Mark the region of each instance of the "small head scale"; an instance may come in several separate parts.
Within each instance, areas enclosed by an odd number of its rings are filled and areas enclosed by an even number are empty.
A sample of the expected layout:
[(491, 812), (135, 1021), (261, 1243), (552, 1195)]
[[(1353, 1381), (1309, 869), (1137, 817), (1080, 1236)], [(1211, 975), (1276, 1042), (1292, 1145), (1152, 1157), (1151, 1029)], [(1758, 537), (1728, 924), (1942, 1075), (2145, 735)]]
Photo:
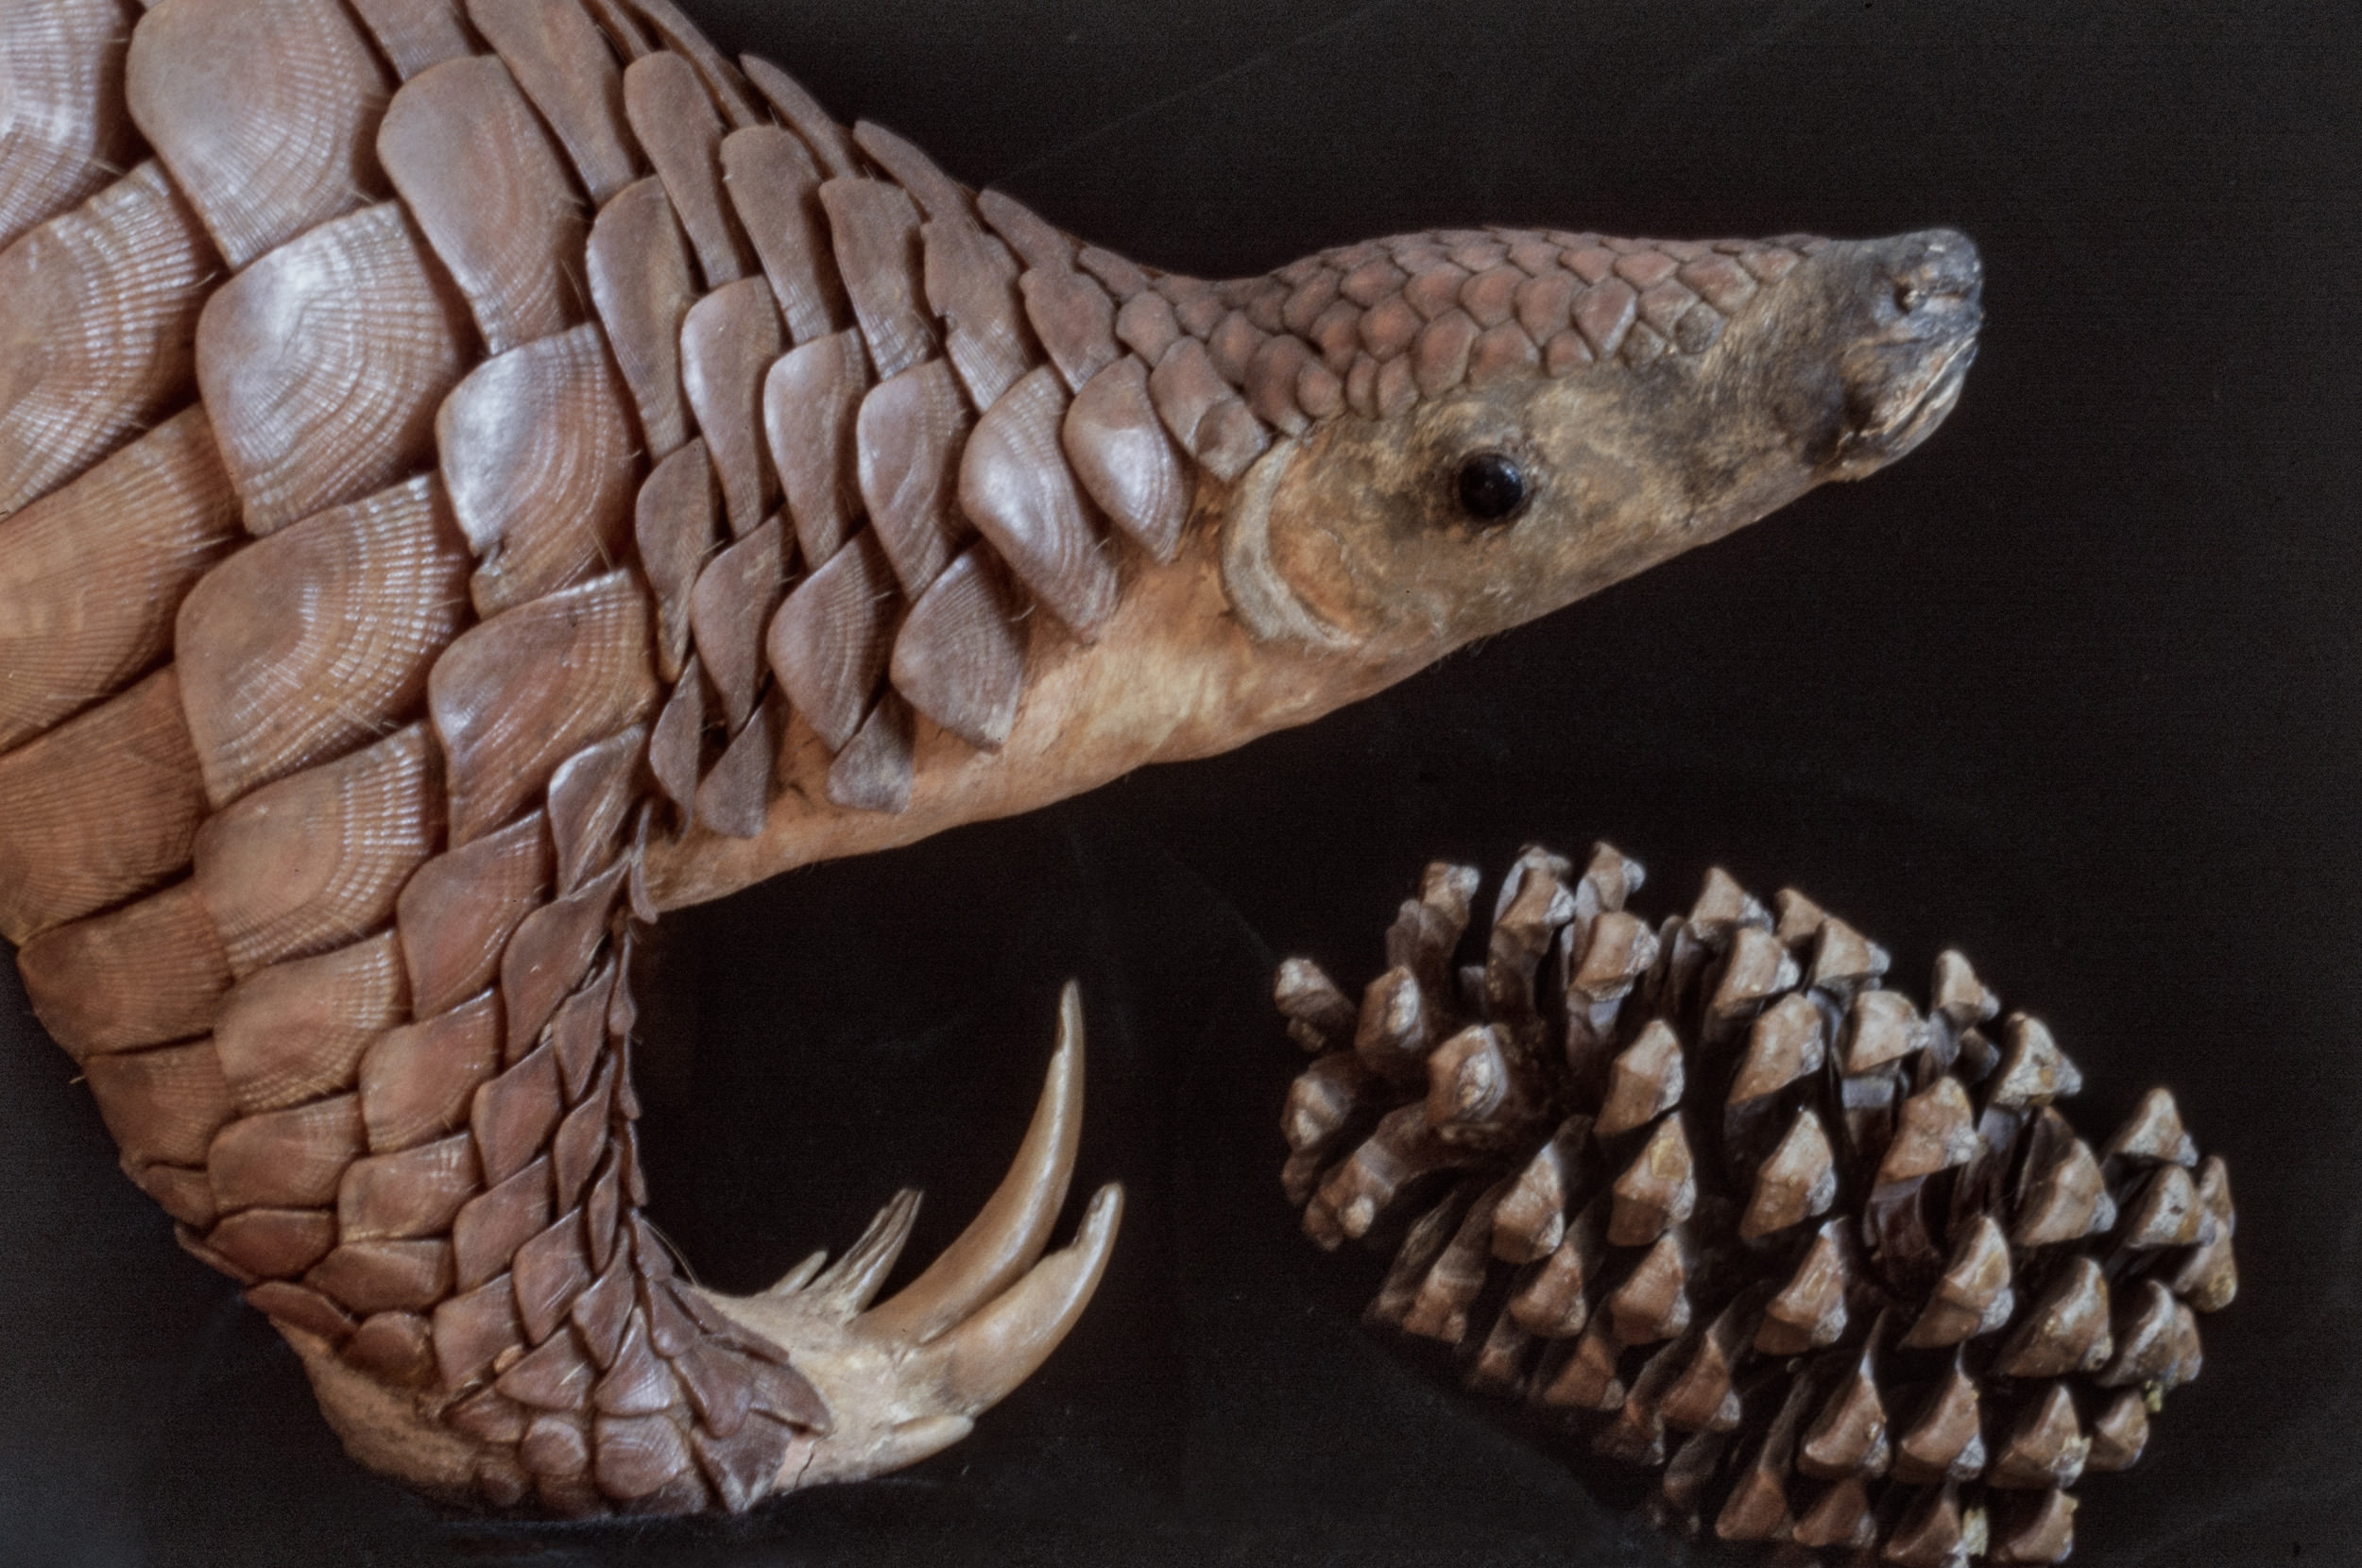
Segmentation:
[[(1261, 456), (1222, 504), (1224, 583), (1241, 615), (1259, 636), (1312, 641), (1361, 662), (1423, 662), (1469, 639), (1500, 631), (1762, 516), (1823, 479), (1858, 477), (1916, 446), (1951, 407), (1975, 348), (1980, 275), (1974, 247), (1949, 230), (1858, 244), (1797, 238), (1764, 245), (1646, 243), (1507, 231), (1445, 249), (1446, 235), (1390, 242), (1384, 263), (1361, 263), (1348, 281), (1382, 264), (1402, 284), (1349, 324), (1332, 305), (1327, 336), (1349, 353), (1347, 406), (1297, 427)], [(1412, 332), (1422, 305), (1452, 303)], [(1326, 259), (1334, 269), (1367, 253), (1360, 247)]]

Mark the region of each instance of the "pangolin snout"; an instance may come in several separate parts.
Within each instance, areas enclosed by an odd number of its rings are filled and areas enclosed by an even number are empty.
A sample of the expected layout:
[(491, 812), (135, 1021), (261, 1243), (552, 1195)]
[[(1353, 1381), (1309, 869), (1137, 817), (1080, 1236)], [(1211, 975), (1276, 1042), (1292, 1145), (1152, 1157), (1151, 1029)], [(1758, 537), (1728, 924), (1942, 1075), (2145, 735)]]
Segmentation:
[(1940, 228), (1847, 247), (1854, 319), (1848, 324), (1852, 340), (1839, 357), (1845, 416), (1831, 458), (1831, 477), (1856, 478), (1909, 452), (1928, 435), (1956, 403), (1981, 326), (1982, 264), (1974, 242), (1956, 230)]
[(1888, 267), (1896, 309), (1914, 322), (1934, 332), (1963, 331), (1973, 335), (1978, 322), (1982, 275), (1981, 260), (1972, 240), (1955, 230), (1942, 229), (1920, 231), (1880, 243), (1889, 252)]

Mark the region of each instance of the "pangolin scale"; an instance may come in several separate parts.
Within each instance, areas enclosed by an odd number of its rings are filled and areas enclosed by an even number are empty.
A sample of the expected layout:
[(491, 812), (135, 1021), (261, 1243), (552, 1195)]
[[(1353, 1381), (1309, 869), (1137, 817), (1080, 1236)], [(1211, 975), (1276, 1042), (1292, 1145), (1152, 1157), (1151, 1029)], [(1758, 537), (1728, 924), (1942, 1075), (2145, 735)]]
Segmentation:
[(1001, 194), (974, 195), (890, 130), (840, 125), (776, 67), (727, 61), (662, 0), (0, 0), (0, 922), (43, 1022), (78, 1063), (132, 1177), (299, 1350), (330, 1419), (358, 1459), (439, 1495), (572, 1514), (743, 1509), (779, 1490), (877, 1474), (941, 1449), (1047, 1357), (1087, 1303), (1113, 1245), (1121, 1196), (1104, 1188), (1068, 1248), (1044, 1255), (1071, 1172), (1082, 1101), (1081, 1008), (1070, 989), (1040, 1106), (1004, 1186), (937, 1262), (880, 1304), (916, 1204), (905, 1192), (844, 1255), (741, 1300), (690, 1287), (646, 1222), (632, 1079), (631, 944), (641, 924), (780, 871), (1058, 799), (1150, 761), (1207, 755), (1370, 693), (1429, 661), (1910, 450), (1950, 409), (1975, 346), (1979, 265), (1960, 235), (1698, 244), (1498, 228), (1437, 231), (1326, 250), (1263, 277), (1214, 283), (1155, 271), (1074, 240)]

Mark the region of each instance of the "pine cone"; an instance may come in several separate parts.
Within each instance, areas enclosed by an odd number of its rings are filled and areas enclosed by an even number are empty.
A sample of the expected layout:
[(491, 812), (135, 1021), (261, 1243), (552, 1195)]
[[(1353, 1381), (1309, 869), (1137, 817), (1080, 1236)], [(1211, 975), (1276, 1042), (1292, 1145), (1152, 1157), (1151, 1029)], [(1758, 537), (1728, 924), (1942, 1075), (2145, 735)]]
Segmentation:
[(1938, 957), (1927, 1011), (1883, 984), (1889, 954), (1793, 890), (1767, 909), (1717, 869), (1690, 912), (1653, 929), (1624, 909), (1643, 868), (1601, 844), (1585, 870), (1540, 847), (1524, 851), (1502, 885), (1481, 963), (1456, 966), (1480, 881), (1473, 868), (1434, 863), (1386, 935), (1387, 963), (1358, 1007), (1309, 959), (1284, 963), (1275, 991), (1292, 1034), (1318, 1055), (1288, 1097), (1286, 1189), (1317, 1243), (1385, 1238), (1396, 1254), (1369, 1318), (1462, 1352), (1469, 1386), (1560, 1413), (1597, 1453), (1662, 1471), (1655, 1508), (1671, 1528), (1776, 1546), (1777, 1562), (2057, 1563), (2070, 1554), (2077, 1478), (2136, 1461), (2165, 1392), (2195, 1378), (2202, 1358), (2194, 1313), (2218, 1310), (2234, 1295), (2234, 1213), (2224, 1162), (2199, 1158), (2169, 1092), (2157, 1088), (2097, 1151), (2056, 1108), (2081, 1078), (2041, 1022), (2002, 1007), (1958, 952)]

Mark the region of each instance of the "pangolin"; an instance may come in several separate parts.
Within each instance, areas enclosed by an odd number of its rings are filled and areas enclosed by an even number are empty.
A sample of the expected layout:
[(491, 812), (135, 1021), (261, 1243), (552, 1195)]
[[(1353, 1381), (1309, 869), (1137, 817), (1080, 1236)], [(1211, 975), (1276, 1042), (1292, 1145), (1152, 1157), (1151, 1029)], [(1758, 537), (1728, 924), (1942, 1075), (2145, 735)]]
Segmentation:
[(1962, 235), (1689, 243), (1504, 228), (1439, 230), (1324, 250), (1266, 276), (1214, 282), (1156, 271), (1073, 239), (1001, 193), (973, 194), (889, 129), (842, 126), (774, 65), (726, 60), (665, 0), (0, 0), (0, 923), (42, 1022), (79, 1065), (129, 1175), (295, 1346), (331, 1423), (358, 1460), (443, 1497), (571, 1515), (744, 1508), (789, 1488), (876, 1474), (942, 1449), (1047, 1357), (1091, 1296), (1118, 1228), (1120, 1190), (1102, 1188), (1067, 1248), (1044, 1253), (1073, 1167), (1083, 1080), (1081, 1008), (1070, 987), (1038, 1109), (1006, 1181), (956, 1243), (882, 1303), (916, 1200), (899, 1195), (846, 1253), (745, 1299), (693, 1287), (646, 1222), (632, 1076), (631, 946), (646, 922), (798, 865), (897, 844), (1311, 720), (1425, 665), (1912, 449), (1954, 405), (1979, 327), (1979, 260)]

